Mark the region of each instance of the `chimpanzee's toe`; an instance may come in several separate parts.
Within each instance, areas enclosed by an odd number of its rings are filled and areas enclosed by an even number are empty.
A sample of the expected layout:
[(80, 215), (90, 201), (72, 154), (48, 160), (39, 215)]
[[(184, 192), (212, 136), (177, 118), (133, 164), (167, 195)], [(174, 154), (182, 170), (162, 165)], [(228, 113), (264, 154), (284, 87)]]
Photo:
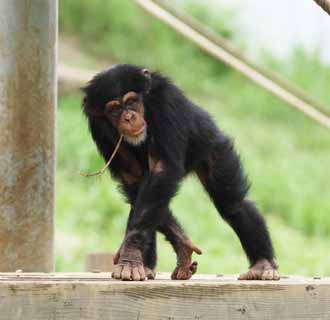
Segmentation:
[(278, 271), (276, 267), (270, 262), (266, 259), (261, 259), (255, 263), (250, 269), (247, 273), (241, 274), (238, 279), (239, 280), (279, 280), (280, 276)]
[(156, 274), (155, 270), (151, 269), (147, 267), (145, 267), (145, 271), (146, 277), (148, 280), (154, 280), (156, 278)]

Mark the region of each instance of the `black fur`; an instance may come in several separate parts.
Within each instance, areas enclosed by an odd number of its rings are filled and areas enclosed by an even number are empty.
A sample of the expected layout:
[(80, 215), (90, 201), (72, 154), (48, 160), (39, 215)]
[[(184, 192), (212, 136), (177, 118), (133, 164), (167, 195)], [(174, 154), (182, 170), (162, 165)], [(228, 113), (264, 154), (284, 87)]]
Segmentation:
[[(130, 91), (142, 92), (145, 109), (145, 118), (148, 125), (147, 139), (141, 146), (135, 147), (123, 141), (123, 146), (127, 151), (127, 156), (124, 158), (117, 154), (110, 168), (112, 174), (120, 183), (127, 199), (132, 206), (127, 231), (127, 241), (144, 252), (144, 263), (152, 269), (156, 264), (155, 234), (156, 230), (164, 232), (168, 221), (176, 221), (168, 217), (172, 214), (168, 209), (171, 200), (177, 191), (182, 178), (190, 172), (196, 172), (219, 212), (237, 234), (251, 264), (262, 258), (273, 261), (274, 255), (270, 238), (264, 221), (254, 204), (246, 199), (249, 186), (238, 156), (230, 139), (220, 131), (206, 112), (187, 99), (181, 91), (167, 78), (156, 72), (151, 74), (151, 87), (148, 93), (144, 91), (147, 79), (141, 73), (142, 68), (129, 65), (117, 65), (95, 76), (85, 88), (84, 109), (92, 136), (102, 156), (107, 162), (119, 138), (117, 131), (102, 113), (107, 102)], [(137, 183), (128, 185), (121, 179), (120, 171), (131, 171), (130, 164), (134, 161), (138, 161), (143, 174)], [(148, 151), (152, 147), (164, 165), (164, 172), (155, 174), (148, 171)], [(167, 239), (175, 244), (171, 234), (166, 234)]]

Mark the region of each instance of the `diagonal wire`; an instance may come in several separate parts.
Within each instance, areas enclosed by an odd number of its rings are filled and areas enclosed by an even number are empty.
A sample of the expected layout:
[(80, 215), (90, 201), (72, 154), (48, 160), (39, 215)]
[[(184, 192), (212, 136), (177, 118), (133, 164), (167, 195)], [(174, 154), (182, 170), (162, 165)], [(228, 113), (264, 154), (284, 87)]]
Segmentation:
[(330, 16), (330, 0), (314, 0), (320, 7), (324, 9), (324, 11), (328, 13)]
[(297, 109), (323, 126), (330, 129), (330, 117), (325, 114), (325, 111), (318, 110), (316, 106), (311, 101), (285, 87), (282, 83), (270, 77), (259, 68), (254, 67), (251, 63), (247, 63), (247, 61), (230, 50), (228, 48), (207, 35), (202, 33), (195, 27), (191, 24), (181, 19), (176, 10), (172, 9), (171, 12), (163, 5), (163, 1), (141, 0), (133, 0), (145, 10), (157, 18), (171, 27), (177, 32), (194, 43), (211, 56), (220, 61), (225, 63), (277, 97), (284, 101), (291, 106)]

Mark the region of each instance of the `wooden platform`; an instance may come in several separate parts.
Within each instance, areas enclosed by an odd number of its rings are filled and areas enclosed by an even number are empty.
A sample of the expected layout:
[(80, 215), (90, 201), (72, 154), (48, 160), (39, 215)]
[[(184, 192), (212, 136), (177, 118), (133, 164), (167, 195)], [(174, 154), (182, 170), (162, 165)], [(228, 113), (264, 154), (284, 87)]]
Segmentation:
[(18, 319), (31, 320), (92, 320), (96, 319), (103, 320), (113, 319), (118, 320), (152, 320), (160, 319), (169, 320), (197, 320), (275, 319), (287, 320), (302, 319), (330, 319), (330, 278), (315, 279), (296, 277), (289, 277), (276, 282), (258, 281), (237, 281), (235, 276), (219, 276), (199, 275), (188, 281), (171, 281), (168, 274), (158, 274), (158, 280), (141, 282), (123, 282), (110, 279), (110, 273), (41, 274), (25, 273), (0, 273), (0, 320), (14, 320)]

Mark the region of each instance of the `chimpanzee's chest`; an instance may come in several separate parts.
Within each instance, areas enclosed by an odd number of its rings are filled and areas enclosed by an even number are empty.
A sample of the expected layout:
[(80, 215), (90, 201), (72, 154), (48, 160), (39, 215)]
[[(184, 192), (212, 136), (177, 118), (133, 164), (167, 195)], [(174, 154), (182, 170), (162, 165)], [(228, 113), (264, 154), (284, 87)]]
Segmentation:
[(136, 148), (134, 148), (134, 151), (135, 157), (140, 167), (142, 172), (144, 173), (149, 170), (148, 165), (148, 157), (149, 145), (146, 141), (146, 143), (144, 143), (140, 146)]
[(142, 144), (138, 146), (133, 146), (126, 143), (122, 145), (119, 151), (120, 159), (120, 176), (128, 183), (137, 182), (153, 169), (159, 159), (158, 152), (156, 151), (155, 144), (152, 138), (149, 136), (147, 140)]
[(154, 153), (153, 149), (152, 144), (149, 139), (142, 144), (138, 146), (133, 146), (126, 144), (123, 146), (122, 159), (125, 158), (125, 162), (129, 162), (130, 164), (131, 169), (134, 169), (135, 173), (139, 173), (139, 175), (144, 175), (149, 169), (149, 162), (150, 154)]

